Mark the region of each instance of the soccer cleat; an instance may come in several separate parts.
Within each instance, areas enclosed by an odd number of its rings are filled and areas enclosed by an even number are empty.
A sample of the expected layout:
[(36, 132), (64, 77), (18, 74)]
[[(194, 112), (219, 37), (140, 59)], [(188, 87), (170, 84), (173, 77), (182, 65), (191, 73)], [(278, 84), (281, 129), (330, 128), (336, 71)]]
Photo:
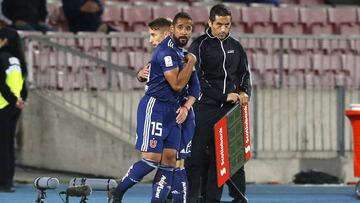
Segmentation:
[(108, 203), (122, 203), (122, 197), (121, 193), (118, 192), (114, 189), (110, 190), (108, 192)]

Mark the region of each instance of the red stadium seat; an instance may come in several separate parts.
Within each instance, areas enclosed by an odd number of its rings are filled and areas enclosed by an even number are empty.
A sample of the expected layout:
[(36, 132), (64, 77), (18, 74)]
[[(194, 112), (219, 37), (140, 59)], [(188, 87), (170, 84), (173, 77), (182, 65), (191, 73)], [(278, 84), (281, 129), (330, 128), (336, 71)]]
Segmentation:
[(102, 16), (102, 20), (106, 23), (119, 31), (124, 31), (125, 29), (125, 24), (121, 22), (122, 20), (122, 9), (120, 5), (121, 4), (113, 3), (108, 3), (111, 1), (109, 1), (105, 4), (104, 11), (104, 12)]
[(352, 7), (337, 7), (333, 8), (329, 8), (329, 22), (333, 24), (334, 24), (336, 34), (352, 35), (356, 35), (360, 34), (360, 26), (356, 24), (357, 18), (356, 8)]
[(360, 55), (348, 54), (344, 55), (342, 55), (342, 69), (339, 75), (344, 75), (344, 81), (345, 85), (352, 88), (357, 89), (360, 87), (360, 71), (358, 67), (358, 64), (360, 64)]
[(331, 34), (333, 33), (333, 29), (332, 25), (328, 23), (328, 19), (327, 8), (325, 7), (310, 7), (306, 8), (300, 8), (300, 22), (307, 26), (307, 34)]
[(278, 79), (277, 75), (279, 66), (277, 62), (278, 62), (277, 55), (273, 55), (260, 53), (255, 53), (253, 54), (252, 55), (252, 69), (260, 74), (262, 79), (261, 83), (262, 83), (266, 86), (267, 86), (271, 87), (276, 86)]
[(112, 52), (111, 55), (111, 62), (117, 65), (128, 68), (130, 67), (129, 62), (129, 57), (127, 51), (120, 51), (116, 52)]
[(275, 29), (270, 19), (271, 18), (270, 11), (270, 7), (264, 6), (251, 6), (249, 7), (242, 7), (241, 10), (242, 20), (247, 23), (247, 32), (252, 33), (270, 34), (275, 33)]
[(203, 33), (206, 27), (208, 20), (209, 14), (209, 10), (207, 7), (201, 6), (191, 6), (184, 9), (184, 11), (188, 13), (192, 18), (193, 22), (193, 32), (199, 33)]
[(313, 55), (313, 69), (318, 69), (321, 76), (321, 85), (324, 87), (328, 87), (330, 88), (335, 87), (336, 83), (336, 75), (341, 69), (341, 60), (340, 55), (328, 55), (317, 54)]
[(106, 39), (106, 35), (104, 33), (88, 32), (79, 32), (77, 33), (78, 37), (78, 44), (81, 49), (85, 51), (104, 50), (106, 50), (108, 45), (108, 43)]
[(181, 11), (181, 7), (175, 6), (165, 6), (167, 7), (161, 6), (156, 6), (152, 8), (152, 19), (155, 19), (161, 17), (166, 17), (172, 19), (175, 15), (177, 13)]
[(358, 39), (349, 39), (349, 47), (350, 45), (349, 49), (351, 52), (358, 53), (360, 52), (360, 40)]
[(67, 46), (74, 48), (75, 48), (77, 44), (76, 43), (76, 35), (70, 32), (63, 32), (49, 31), (45, 34), (50, 38), (50, 40), (54, 42), (62, 45)]
[(242, 20), (241, 11), (241, 7), (247, 6), (238, 3), (234, 4), (235, 3), (229, 4), (230, 3), (226, 4), (231, 11), (232, 19), (232, 26), (231, 30), (232, 32), (241, 33), (245, 33), (246, 31), (246, 23)]
[(304, 27), (300, 22), (300, 16), (298, 7), (294, 7), (292, 6), (290, 7), (272, 7), (271, 10), (272, 21), (277, 27), (277, 33), (284, 34), (304, 34)]
[(151, 11), (151, 7), (143, 6), (131, 6), (129, 7), (123, 7), (123, 20), (127, 25), (127, 31), (133, 31), (137, 32), (142, 31), (147, 31), (147, 22), (151, 19), (152, 15)]
[(113, 50), (140, 50), (144, 49), (144, 43), (147, 43), (148, 45), (148, 42), (144, 42), (143, 37), (139, 34), (141, 33), (124, 33), (114, 32), (110, 32), (109, 34), (111, 37), (111, 45)]
[(341, 52), (342, 53), (349, 52), (350, 50), (350, 41), (347, 39), (319, 39), (320, 44), (320, 48), (321, 50), (326, 52), (327, 53)]

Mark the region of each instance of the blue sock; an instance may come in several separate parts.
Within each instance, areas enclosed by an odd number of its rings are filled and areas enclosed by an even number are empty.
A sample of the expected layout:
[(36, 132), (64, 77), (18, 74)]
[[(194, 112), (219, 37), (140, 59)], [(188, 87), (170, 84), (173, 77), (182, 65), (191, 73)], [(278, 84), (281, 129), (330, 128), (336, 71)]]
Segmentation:
[(168, 195), (171, 189), (173, 178), (174, 172), (173, 174), (174, 169), (173, 167), (167, 166), (159, 166), (156, 174), (154, 178), (154, 180), (152, 192), (152, 201), (150, 202), (157, 203), (161, 203), (165, 202)]
[(142, 159), (141, 160), (132, 165), (129, 169), (127, 173), (118, 184), (118, 185), (115, 191), (118, 194), (122, 197), (125, 192), (130, 188), (143, 179), (144, 176), (148, 174), (156, 168), (157, 168), (158, 163), (155, 162), (150, 160)]
[(172, 188), (173, 203), (186, 203), (187, 193), (188, 186), (188, 182), (186, 172), (187, 171), (183, 168), (177, 168), (174, 170), (174, 174)]

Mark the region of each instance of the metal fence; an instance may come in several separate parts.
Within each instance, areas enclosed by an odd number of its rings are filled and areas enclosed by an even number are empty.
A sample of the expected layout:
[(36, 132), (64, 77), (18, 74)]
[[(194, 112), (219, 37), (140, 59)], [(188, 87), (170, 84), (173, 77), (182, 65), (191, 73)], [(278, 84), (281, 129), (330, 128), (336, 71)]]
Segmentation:
[[(254, 90), (251, 100), (252, 145), (253, 154), (258, 157), (325, 157), (342, 156), (352, 151), (352, 135), (349, 122), (344, 118), (344, 110), (352, 103), (360, 103), (360, 70), (357, 66), (360, 61), (360, 37), (356, 36), (347, 37), (335, 36), (292, 36), (233, 35), (239, 39), (247, 52), (252, 71)], [(27, 59), (29, 63), (29, 82), (36, 87), (34, 91), (54, 96), (66, 105), (91, 119), (95, 119), (108, 127), (118, 129), (125, 137), (133, 139), (135, 133), (137, 104), (143, 93), (143, 85), (136, 80), (134, 76), (136, 71), (149, 60), (151, 49), (148, 44), (146, 34), (130, 33), (119, 33), (107, 35), (83, 33), (77, 35), (51, 33), (47, 35), (25, 35), (24, 39), (27, 52)]]

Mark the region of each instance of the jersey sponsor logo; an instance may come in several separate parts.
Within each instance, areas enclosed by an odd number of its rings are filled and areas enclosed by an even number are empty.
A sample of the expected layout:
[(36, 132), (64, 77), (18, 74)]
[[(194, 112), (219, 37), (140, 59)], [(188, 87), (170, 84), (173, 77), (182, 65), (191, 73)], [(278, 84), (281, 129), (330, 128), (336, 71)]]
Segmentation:
[(173, 66), (173, 62), (171, 56), (165, 56), (164, 59), (166, 68), (167, 67), (169, 67)]
[(9, 59), (9, 63), (12, 65), (20, 65), (19, 59), (15, 57), (10, 57)]
[(168, 46), (172, 48), (173, 48), (174, 45), (172, 41), (170, 39), (168, 42)]
[(157, 140), (153, 139), (149, 141), (151, 142), (149, 144), (151, 148), (156, 148), (157, 144)]
[(158, 181), (158, 186), (156, 188), (155, 198), (160, 198), (160, 194), (161, 192), (164, 188), (167, 183), (166, 180), (166, 178), (163, 174), (162, 176), (159, 182)]
[(223, 185), (230, 177), (230, 166), (229, 157), (228, 140), (227, 123), (227, 119), (228, 118), (224, 117), (218, 121), (215, 125), (214, 127), (215, 133), (215, 143), (216, 155), (217, 175), (217, 179), (218, 185), (219, 187)]
[(227, 53), (230, 54), (235, 53), (235, 50), (228, 50)]

